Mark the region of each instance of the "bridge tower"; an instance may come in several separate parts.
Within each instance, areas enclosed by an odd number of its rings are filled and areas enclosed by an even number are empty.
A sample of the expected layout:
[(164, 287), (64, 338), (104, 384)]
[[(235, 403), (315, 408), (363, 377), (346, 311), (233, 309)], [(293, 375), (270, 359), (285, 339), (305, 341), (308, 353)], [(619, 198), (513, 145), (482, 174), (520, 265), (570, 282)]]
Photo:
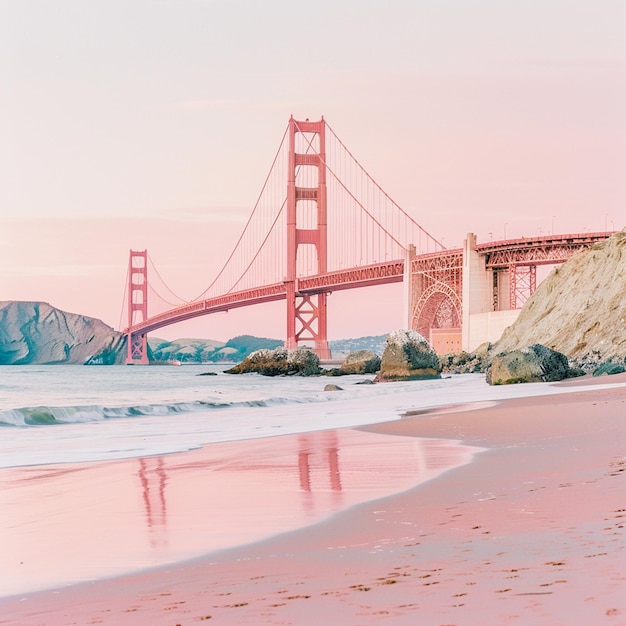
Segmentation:
[[(139, 251), (130, 250), (128, 274), (128, 328), (139, 322), (144, 321), (148, 318), (147, 305), (147, 291), (148, 287), (147, 276), (147, 250)], [(147, 343), (147, 334), (129, 332), (127, 336), (127, 353), (126, 364), (148, 364)]]
[[(320, 293), (313, 295), (298, 294), (296, 278), (298, 250), (300, 246), (311, 244), (315, 247), (317, 259), (316, 274), (327, 273), (327, 201), (325, 135), (326, 125), (323, 118), (318, 122), (297, 121), (291, 116), (289, 123), (289, 144), (287, 198), (287, 272), (285, 280), (287, 296), (287, 329), (286, 348), (297, 349), (299, 341), (312, 341), (317, 355), (322, 359), (331, 358), (327, 337), (327, 293)], [(300, 201), (315, 202), (317, 208), (315, 228), (300, 228), (298, 205)], [(298, 133), (308, 133), (317, 139), (317, 151), (313, 153), (296, 153), (296, 140)], [(317, 187), (302, 187), (297, 185), (296, 177), (301, 168), (317, 168)]]

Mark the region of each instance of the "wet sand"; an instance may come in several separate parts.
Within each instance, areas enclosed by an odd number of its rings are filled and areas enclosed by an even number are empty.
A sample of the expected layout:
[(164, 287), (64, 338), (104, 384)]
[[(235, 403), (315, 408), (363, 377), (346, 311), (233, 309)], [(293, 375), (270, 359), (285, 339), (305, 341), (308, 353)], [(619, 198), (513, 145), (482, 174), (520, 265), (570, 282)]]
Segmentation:
[[(451, 439), (484, 449), (469, 462), (402, 493), (360, 504), (316, 524), (243, 547), (217, 552), (207, 557), (138, 574), (0, 601), (0, 624), (193, 624), (202, 622), (226, 624), (404, 624), (437, 625), (532, 624), (626, 625), (626, 387), (604, 388), (603, 383), (626, 382), (626, 375), (592, 380), (584, 391), (554, 396), (508, 400), (491, 407), (481, 404), (474, 410), (442, 410), (361, 429), (365, 432), (440, 440)], [(251, 523), (260, 504), (251, 501)]]
[(263, 540), (275, 535), (312, 525), (355, 505), (404, 491), (451, 468), (471, 462), (474, 448), (446, 440), (397, 436), (351, 429), (341, 429), (215, 444), (193, 451), (153, 457), (75, 464), (16, 467), (0, 470), (0, 549), (4, 575), (0, 580), (0, 598), (128, 574)]

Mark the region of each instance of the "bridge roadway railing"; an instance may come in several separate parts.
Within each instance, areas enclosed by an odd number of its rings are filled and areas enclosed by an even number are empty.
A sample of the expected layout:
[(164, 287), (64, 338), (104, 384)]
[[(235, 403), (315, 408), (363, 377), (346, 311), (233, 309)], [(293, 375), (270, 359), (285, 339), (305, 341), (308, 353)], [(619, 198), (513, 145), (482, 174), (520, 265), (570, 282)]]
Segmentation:
[(502, 268), (517, 265), (542, 265), (562, 263), (571, 257), (574, 252), (600, 241), (606, 240), (614, 232), (593, 232), (575, 234), (553, 235), (497, 241), (476, 245), (476, 252), (486, 256), (486, 268)]
[(404, 266), (404, 258), (365, 266), (329, 272), (319, 275), (305, 277), (297, 279), (296, 288), (297, 293), (307, 294), (326, 293), (334, 291), (399, 282), (403, 280)]
[(274, 301), (286, 298), (286, 291), (284, 282), (264, 286), (226, 294), (190, 303), (148, 318), (144, 321), (124, 330), (123, 334), (144, 334), (165, 326), (197, 317), (206, 314), (226, 311), (233, 308)]
[[(285, 299), (287, 290), (284, 282), (230, 293), (187, 304), (148, 318), (144, 321), (124, 330), (124, 334), (145, 334), (171, 324), (211, 313), (222, 312), (235, 308)], [(404, 260), (400, 259), (361, 267), (335, 271), (297, 279), (296, 284), (296, 293), (310, 295), (323, 292), (327, 293), (339, 290), (383, 284), (403, 281)]]

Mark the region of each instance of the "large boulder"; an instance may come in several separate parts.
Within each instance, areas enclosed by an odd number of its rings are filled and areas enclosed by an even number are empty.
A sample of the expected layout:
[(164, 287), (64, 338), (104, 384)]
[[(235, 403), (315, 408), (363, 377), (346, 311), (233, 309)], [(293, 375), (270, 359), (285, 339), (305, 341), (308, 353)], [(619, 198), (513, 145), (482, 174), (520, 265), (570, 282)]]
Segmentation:
[(374, 374), (380, 369), (381, 359), (374, 351), (363, 349), (365, 350), (359, 350), (348, 355), (344, 360), (340, 368), (341, 371), (346, 374)]
[(563, 354), (540, 344), (534, 344), (525, 348), (504, 353), (497, 354), (492, 360), (491, 364), (486, 376), (487, 384), (498, 385), (531, 382), (549, 382), (561, 380), (569, 376), (569, 365), (567, 357)]
[(376, 379), (378, 381), (391, 381), (439, 378), (441, 373), (441, 366), (439, 357), (423, 336), (412, 330), (397, 330), (387, 336), (385, 349), (381, 360), (380, 371)]
[(326, 373), (332, 376), (340, 376), (354, 374), (374, 374), (380, 369), (381, 359), (374, 351), (364, 349), (349, 354), (344, 360), (339, 368), (333, 368)]
[(254, 352), (247, 357), (240, 363), (224, 372), (230, 374), (257, 373), (267, 376), (292, 375), (299, 375), (303, 376), (316, 375), (320, 373), (319, 358), (314, 352), (306, 349), (299, 349), (291, 352), (282, 346), (273, 350), (261, 349)]
[(626, 370), (623, 363), (608, 361), (601, 364), (594, 370), (592, 375), (595, 377), (608, 375), (612, 375), (624, 373)]
[(488, 351), (482, 346), (491, 344), (484, 344), (471, 354), (464, 351), (457, 353), (447, 354), (440, 356), (440, 361), (442, 368), (442, 372), (456, 374), (485, 372), (488, 366)]

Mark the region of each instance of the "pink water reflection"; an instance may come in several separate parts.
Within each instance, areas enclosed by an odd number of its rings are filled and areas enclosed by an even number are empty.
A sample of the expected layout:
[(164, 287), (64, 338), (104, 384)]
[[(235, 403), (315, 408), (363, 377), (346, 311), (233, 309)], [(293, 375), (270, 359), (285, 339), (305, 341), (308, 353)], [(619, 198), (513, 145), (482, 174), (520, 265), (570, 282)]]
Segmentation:
[(219, 549), (241, 545), (316, 522), (355, 504), (403, 491), (446, 470), (469, 462), (476, 449), (443, 440), (390, 436), (350, 430), (338, 430), (211, 445), (201, 450), (182, 454), (81, 465), (14, 468), (0, 471), (0, 550), (3, 576), (0, 582), (0, 595), (7, 595), (126, 573), (206, 554)]

